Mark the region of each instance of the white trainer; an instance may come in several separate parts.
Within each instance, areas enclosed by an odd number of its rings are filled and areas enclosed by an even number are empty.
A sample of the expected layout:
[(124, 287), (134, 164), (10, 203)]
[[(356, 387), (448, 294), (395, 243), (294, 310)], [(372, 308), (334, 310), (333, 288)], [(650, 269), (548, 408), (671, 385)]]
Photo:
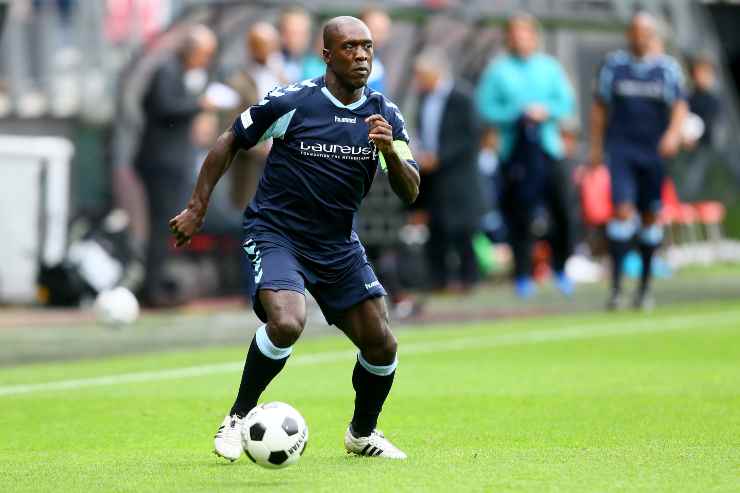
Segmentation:
[(362, 456), (379, 457), (389, 459), (403, 460), (407, 458), (406, 454), (395, 446), (387, 439), (386, 439), (381, 431), (376, 429), (368, 437), (355, 437), (348, 428), (344, 438), (344, 444), (347, 452)]
[(227, 415), (224, 419), (215, 436), (214, 443), (214, 453), (219, 456), (233, 462), (240, 458), (243, 451), (241, 440), (241, 430), (243, 418), (235, 414), (230, 416)]

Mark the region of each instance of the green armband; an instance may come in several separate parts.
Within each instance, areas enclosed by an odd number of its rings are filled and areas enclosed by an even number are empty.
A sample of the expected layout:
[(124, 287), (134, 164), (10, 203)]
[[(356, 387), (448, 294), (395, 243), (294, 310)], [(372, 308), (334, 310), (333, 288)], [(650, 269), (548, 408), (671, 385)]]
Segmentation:
[[(414, 160), (411, 151), (408, 145), (405, 141), (399, 140), (394, 140), (392, 143), (393, 148), (397, 155), (403, 160)], [(380, 153), (379, 158), (380, 165), (382, 170), (387, 173), (387, 165), (384, 157), (382, 153)]]

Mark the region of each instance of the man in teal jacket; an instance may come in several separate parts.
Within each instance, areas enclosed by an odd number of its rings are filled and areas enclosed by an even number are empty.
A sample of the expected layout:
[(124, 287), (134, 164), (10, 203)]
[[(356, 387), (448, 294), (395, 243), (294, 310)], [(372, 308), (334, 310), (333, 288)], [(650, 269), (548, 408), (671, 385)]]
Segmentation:
[(561, 65), (553, 58), (538, 51), (538, 24), (535, 18), (527, 14), (516, 14), (508, 20), (506, 28), (507, 53), (495, 58), (483, 73), (476, 94), (479, 111), (485, 123), (495, 128), (500, 136), (501, 184), (500, 196), (502, 212), (505, 217), (515, 261), (515, 285), (517, 294), (525, 298), (531, 297), (536, 290), (532, 279), (531, 255), (535, 225), (543, 210), (548, 214), (556, 286), (568, 296), (574, 289), (564, 271), (565, 262), (572, 251), (572, 223), (568, 209), (568, 180), (559, 163), (563, 156), (563, 146), (560, 135), (559, 122), (571, 116), (574, 110), (573, 90)]

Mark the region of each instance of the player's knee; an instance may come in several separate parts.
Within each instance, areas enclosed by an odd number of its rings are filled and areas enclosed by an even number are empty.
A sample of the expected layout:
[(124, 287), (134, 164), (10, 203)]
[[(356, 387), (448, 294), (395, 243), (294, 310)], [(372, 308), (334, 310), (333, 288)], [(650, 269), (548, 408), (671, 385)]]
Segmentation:
[(614, 211), (614, 219), (621, 221), (627, 221), (632, 219), (635, 213), (633, 205), (624, 203), (626, 204), (621, 204), (616, 207)]
[(367, 360), (373, 364), (384, 365), (392, 363), (395, 359), (397, 351), (397, 340), (386, 323), (381, 320), (376, 327), (372, 331), (368, 331), (368, 335), (364, 339), (361, 351)]
[(388, 329), (384, 345), (383, 346), (383, 355), (387, 361), (391, 361), (395, 360), (397, 352), (398, 346), (397, 340), (393, 333)]
[(305, 326), (305, 319), (297, 315), (288, 313), (283, 313), (268, 322), (268, 331), (270, 338), (277, 346), (284, 347), (292, 346), (299, 338)]
[(654, 225), (658, 222), (658, 218), (657, 214), (653, 213), (643, 213), (641, 218), (643, 226), (646, 227)]

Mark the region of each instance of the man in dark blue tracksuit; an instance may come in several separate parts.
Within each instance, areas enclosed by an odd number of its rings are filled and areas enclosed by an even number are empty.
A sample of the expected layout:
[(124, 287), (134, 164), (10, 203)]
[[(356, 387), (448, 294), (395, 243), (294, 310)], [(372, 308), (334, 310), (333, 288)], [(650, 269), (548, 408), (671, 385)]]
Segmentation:
[(655, 18), (641, 11), (632, 18), (627, 35), (629, 50), (619, 50), (608, 54), (597, 76), (595, 101), (592, 110), (591, 164), (597, 166), (606, 163), (610, 171), (614, 217), (606, 227), (613, 264), (611, 293), (607, 306), (610, 310), (619, 308), (622, 303), (622, 263), (634, 237), (637, 237), (643, 264), (642, 278), (633, 303), (635, 308), (650, 308), (653, 303), (649, 290), (653, 254), (662, 241), (663, 231), (657, 220), (661, 205), (661, 191), (664, 178), (664, 160), (673, 157), (679, 150), (681, 139), (681, 127), (687, 111), (682, 73), (676, 59), (655, 51), (657, 35)]

